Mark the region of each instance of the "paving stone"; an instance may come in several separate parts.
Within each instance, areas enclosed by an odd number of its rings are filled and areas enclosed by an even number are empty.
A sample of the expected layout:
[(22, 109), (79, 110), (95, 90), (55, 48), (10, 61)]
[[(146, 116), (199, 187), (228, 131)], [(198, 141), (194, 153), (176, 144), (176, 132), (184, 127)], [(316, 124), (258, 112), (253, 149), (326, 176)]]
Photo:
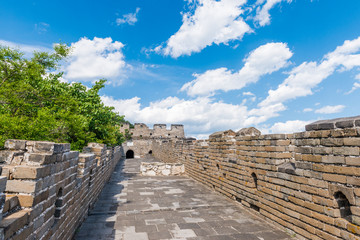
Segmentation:
[(170, 231), (174, 238), (183, 238), (196, 237), (196, 236), (195, 232), (191, 229), (180, 229), (178, 230), (172, 230)]
[(147, 233), (126, 233), (123, 235), (123, 239), (126, 240), (149, 240)]
[(153, 225), (162, 224), (166, 224), (166, 222), (164, 218), (160, 218), (162, 219), (155, 219), (145, 220), (146, 225)]
[(258, 240), (260, 239), (256, 236), (252, 234), (243, 233), (239, 234), (234, 234), (229, 236), (233, 238), (233, 239), (246, 240)]
[(193, 223), (204, 222), (206, 221), (202, 218), (196, 218), (184, 217), (185, 222), (189, 223)]
[(237, 234), (238, 232), (238, 231), (231, 227), (227, 227), (221, 226), (223, 227), (217, 227), (213, 228), (216, 233), (220, 235), (224, 235)]
[(176, 224), (178, 225), (180, 229), (196, 229), (201, 227), (197, 224), (195, 223), (178, 223), (180, 224)]
[(169, 231), (162, 231), (158, 232), (149, 232), (148, 234), (149, 240), (155, 240), (164, 239), (168, 239), (172, 238), (172, 236)]
[(272, 227), (262, 220), (256, 219), (237, 204), (209, 190), (202, 185), (184, 176), (173, 176), (151, 177), (138, 175), (140, 162), (145, 160), (152, 161), (151, 159), (127, 159), (118, 164), (110, 180), (103, 190), (95, 206), (75, 237), (76, 240), (101, 239), (123, 240), (127, 239), (136, 240), (147, 239), (151, 240), (166, 239), (187, 240), (191, 239), (202, 240), (212, 239), (217, 240), (235, 239), (244, 240), (254, 240), (291, 239), (286, 233)]
[(157, 232), (157, 227), (154, 225), (138, 225), (140, 226), (135, 226), (135, 231), (138, 232), (146, 232), (148, 233), (153, 232)]

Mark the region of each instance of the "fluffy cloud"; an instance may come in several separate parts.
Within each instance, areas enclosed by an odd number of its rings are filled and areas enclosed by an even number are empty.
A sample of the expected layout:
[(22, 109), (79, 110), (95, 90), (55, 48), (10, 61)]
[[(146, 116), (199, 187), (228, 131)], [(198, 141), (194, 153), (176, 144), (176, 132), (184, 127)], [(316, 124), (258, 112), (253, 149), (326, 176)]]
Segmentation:
[(198, 136), (197, 134), (209, 134), (216, 129), (230, 128), (237, 129), (243, 127), (243, 124), (248, 115), (247, 111), (247, 107), (240, 105), (227, 104), (227, 103), (204, 97), (197, 98), (192, 100), (186, 100), (175, 97), (169, 97), (156, 102), (152, 102), (146, 107), (141, 108), (139, 101), (141, 100), (136, 97), (131, 99), (123, 100), (118, 100), (107, 96), (103, 96), (102, 99), (105, 104), (110, 106), (114, 106), (116, 111), (126, 116), (126, 119), (132, 122), (143, 122), (148, 124), (161, 123), (181, 123), (186, 125), (186, 130), (188, 134)]
[(315, 110), (315, 113), (326, 114), (338, 113), (342, 111), (345, 107), (344, 105), (337, 105), (333, 106), (326, 106), (319, 109)]
[(268, 129), (270, 130), (269, 133), (274, 133), (272, 134), (281, 133), (289, 133), (300, 132), (305, 131), (305, 125), (312, 123), (314, 121), (307, 121), (295, 120), (291, 120), (293, 121), (279, 122), (278, 122), (274, 124)]
[(160, 46), (155, 49), (158, 53), (162, 53), (171, 57), (176, 58), (182, 55), (190, 55), (194, 52), (199, 52), (206, 47), (215, 44), (227, 43), (232, 40), (240, 40), (245, 33), (253, 31), (251, 29), (241, 16), (243, 12), (242, 6), (246, 3), (246, 0), (222, 0), (218, 1), (214, 0), (195, 0), (196, 8), (194, 12), (189, 12), (183, 13), (182, 25), (178, 31), (168, 39), (165, 47)]
[(195, 80), (194, 80), (183, 85), (180, 91), (186, 91), (188, 95), (192, 96), (199, 95), (212, 95), (217, 90), (221, 90), (226, 91), (240, 89), (251, 83), (257, 82), (261, 76), (274, 72), (287, 65), (289, 59), (293, 55), (285, 43), (269, 43), (259, 47), (250, 53), (249, 57), (244, 60), (245, 64), (238, 72), (233, 72), (225, 68), (220, 68), (213, 70), (209, 70), (202, 74), (194, 74)]
[(127, 24), (132, 25), (133, 25), (138, 21), (137, 16), (137, 15), (140, 10), (140, 8), (136, 8), (136, 9), (135, 13), (131, 13), (125, 14), (121, 17), (123, 18), (118, 18), (116, 19), (116, 23), (119, 27), (119, 25), (127, 23)]
[(274, 6), (275, 5), (283, 1), (287, 1), (289, 3), (293, 0), (266, 0), (268, 1), (262, 0), (258, 0), (256, 4), (261, 5), (257, 7), (256, 14), (254, 21), (258, 23), (260, 26), (264, 26), (270, 24), (270, 16), (269, 12)]
[[(238, 130), (244, 127), (257, 126), (275, 115), (277, 111), (282, 110), (283, 106), (279, 105), (268, 109), (259, 110), (255, 109), (248, 110), (246, 106), (242, 105), (230, 104), (206, 97), (200, 97), (190, 100), (180, 99), (176, 97), (169, 97), (158, 101), (152, 102), (146, 107), (141, 107), (140, 98), (136, 97), (129, 99), (114, 99), (108, 96), (102, 96), (102, 100), (106, 105), (115, 107), (115, 111), (126, 116), (126, 119), (132, 122), (143, 122), (150, 125), (157, 123), (166, 123), (164, 124), (180, 123), (185, 124), (187, 135), (203, 139), (213, 132), (226, 129)], [(313, 121), (304, 121), (296, 120), (291, 121), (275, 123), (272, 127), (265, 129), (260, 128), (263, 133), (289, 133), (304, 130), (304, 126)]]
[[(293, 0), (259, 0), (248, 4), (246, 0), (187, 0), (189, 7), (189, 11), (182, 13), (182, 24), (178, 31), (174, 34), (164, 43), (151, 50), (157, 53), (177, 58), (184, 55), (190, 55), (201, 51), (205, 48), (214, 44), (227, 44), (232, 41), (241, 40), (246, 33), (252, 33), (255, 31), (249, 26), (248, 22), (253, 22), (254, 24), (262, 27), (270, 23), (270, 16), (269, 11), (277, 4), (283, 1), (291, 2)], [(238, 48), (238, 44), (233, 47)]]
[[(186, 125), (187, 134), (193, 136), (201, 138), (218, 130), (229, 129), (237, 130), (243, 127), (256, 126), (254, 127), (264, 126), (269, 119), (279, 116), (280, 112), (286, 110), (285, 101), (312, 94), (312, 88), (336, 71), (347, 71), (360, 66), (360, 62), (357, 53), (360, 49), (360, 38), (350, 41), (346, 41), (332, 52), (325, 55), (320, 62), (306, 62), (295, 67), (289, 72), (289, 76), (274, 90), (270, 90), (267, 98), (260, 102), (256, 108), (248, 108), (244, 101), (240, 104), (232, 104), (217, 100), (210, 95), (217, 90), (239, 89), (249, 83), (257, 81), (263, 74), (267, 74), (277, 70), (286, 65), (292, 53), (284, 43), (272, 43), (264, 45), (254, 50), (245, 60), (244, 67), (235, 73), (223, 68), (208, 71), (201, 76), (197, 76), (197, 79), (184, 85), (182, 89), (195, 98), (191, 99), (181, 99), (177, 97), (169, 97), (151, 103), (147, 106), (141, 107), (140, 98), (136, 97), (131, 99), (119, 100), (104, 96), (103, 101), (108, 105), (114, 106), (119, 113), (125, 115), (128, 120), (150, 124), (159, 123), (181, 123)], [(285, 122), (277, 122), (267, 129), (260, 129), (265, 133), (295, 132), (304, 130), (304, 126), (312, 121), (293, 120)], [(339, 105), (335, 106), (327, 106), (316, 110), (308, 108), (303, 112), (313, 112), (318, 114), (335, 113), (342, 111), (345, 106)], [(211, 72), (215, 77), (202, 80), (202, 77)], [(231, 81), (238, 81), (237, 75), (242, 75), (241, 82), (234, 85)], [(253, 93), (244, 91), (243, 96), (253, 97)], [(221, 76), (222, 81), (217, 81), (217, 76)]]
[(289, 76), (274, 90), (269, 90), (267, 98), (258, 105), (265, 108), (274, 104), (282, 103), (288, 100), (313, 94), (312, 89), (336, 71), (347, 71), (360, 66), (360, 54), (355, 54), (360, 51), (360, 37), (350, 41), (349, 40), (345, 41), (343, 45), (339, 46), (332, 52), (324, 56), (324, 57), (319, 63), (315, 62), (305, 62), (291, 70)]
[(67, 65), (64, 70), (65, 74), (64, 79), (74, 80), (93, 81), (100, 78), (107, 78), (114, 84), (121, 84), (126, 68), (130, 66), (125, 63), (122, 49), (124, 46), (121, 42), (115, 41), (113, 42), (111, 38), (98, 38), (96, 37), (92, 40), (85, 37), (76, 42), (71, 44), (72, 52)]

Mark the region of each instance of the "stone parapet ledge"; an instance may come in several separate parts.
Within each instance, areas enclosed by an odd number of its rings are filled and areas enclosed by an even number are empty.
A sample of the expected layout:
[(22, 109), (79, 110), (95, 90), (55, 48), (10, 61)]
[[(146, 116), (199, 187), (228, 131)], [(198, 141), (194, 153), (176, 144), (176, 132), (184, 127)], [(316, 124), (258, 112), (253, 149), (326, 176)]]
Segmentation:
[(181, 175), (185, 173), (185, 169), (184, 164), (174, 163), (163, 163), (159, 162), (151, 163), (142, 162), (140, 167), (140, 171), (141, 175), (146, 176), (166, 176)]
[(339, 128), (340, 129), (349, 128), (360, 127), (360, 115), (358, 116), (343, 118), (339, 118), (327, 120), (322, 120), (309, 124), (305, 126), (306, 130), (307, 131), (326, 130), (330, 130)]

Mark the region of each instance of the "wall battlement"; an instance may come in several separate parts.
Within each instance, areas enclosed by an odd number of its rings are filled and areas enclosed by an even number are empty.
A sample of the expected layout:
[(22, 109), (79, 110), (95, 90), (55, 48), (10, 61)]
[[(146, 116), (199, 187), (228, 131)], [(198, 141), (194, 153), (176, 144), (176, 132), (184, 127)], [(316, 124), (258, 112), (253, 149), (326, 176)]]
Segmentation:
[(18, 140), (7, 140), (5, 144), (5, 150), (0, 151), (1, 172), (0, 183), (0, 221), (0, 239), (71, 239), (77, 228), (86, 217), (111, 174), (121, 155), (120, 147), (108, 148), (103, 144), (91, 143), (85, 148), (83, 154), (76, 151), (70, 151), (70, 144), (61, 144), (49, 142)]
[(280, 226), (301, 239), (360, 239), (360, 116), (350, 118), (319, 121), (305, 126), (308, 131), (290, 134), (281, 134), (261, 135), (253, 129), (244, 129), (236, 133), (230, 130), (212, 134), (208, 140), (177, 140), (153, 141), (153, 155), (164, 162), (176, 162), (184, 164), (186, 174), (216, 191), (238, 202)]
[(165, 138), (183, 138), (185, 137), (184, 130), (184, 126), (180, 124), (171, 124), (171, 126), (170, 130), (168, 130), (166, 124), (155, 124), (153, 125), (153, 129), (149, 128), (146, 124), (142, 123), (136, 123), (134, 124), (134, 128), (130, 128), (129, 124), (124, 123), (120, 128), (120, 131), (124, 134), (126, 129), (132, 135), (132, 139), (144, 139)]

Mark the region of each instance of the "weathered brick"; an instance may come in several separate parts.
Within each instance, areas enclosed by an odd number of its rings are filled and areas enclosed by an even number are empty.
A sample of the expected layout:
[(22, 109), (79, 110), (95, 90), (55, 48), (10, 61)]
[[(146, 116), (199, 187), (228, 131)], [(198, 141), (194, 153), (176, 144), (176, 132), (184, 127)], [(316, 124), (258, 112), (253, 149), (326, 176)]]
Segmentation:
[(360, 138), (344, 138), (344, 145), (349, 146), (360, 146)]
[(35, 179), (42, 178), (46, 176), (50, 175), (51, 169), (51, 167), (49, 166), (43, 166), (39, 167), (35, 166), (28, 166), (22, 165), (24, 166), (18, 166), (14, 167), (14, 170), (12, 174), (12, 177), (16, 179)]
[(301, 157), (301, 158), (303, 161), (316, 162), (320, 162), (322, 161), (322, 157), (321, 155), (317, 155), (303, 154)]
[(346, 165), (349, 165), (360, 166), (360, 157), (346, 157), (345, 159)]
[(323, 179), (327, 181), (333, 182), (346, 183), (347, 181), (346, 176), (343, 175), (331, 174), (324, 173), (323, 175)]
[(13, 192), (22, 193), (32, 193), (41, 189), (41, 182), (37, 181), (19, 180), (7, 180), (6, 191), (9, 192), (15, 193)]
[(322, 156), (322, 161), (323, 163), (327, 163), (344, 164), (345, 162), (345, 157), (343, 156), (338, 156), (328, 155), (324, 155), (326, 156)]
[(355, 234), (359, 235), (360, 233), (360, 226), (355, 225), (351, 223), (348, 223), (347, 226), (347, 230)]
[(32, 211), (28, 209), (24, 209), (14, 213), (4, 218), (3, 219), (0, 223), (0, 227), (3, 228), (4, 228), (4, 235), (7, 240), (10, 236), (11, 236), (18, 230), (25, 226), (29, 221), (29, 212)]
[(24, 155), (25, 161), (26, 161), (30, 164), (37, 165), (44, 165), (56, 162), (57, 155), (45, 153), (25, 153)]
[(359, 147), (333, 147), (333, 154), (336, 155), (343, 155), (347, 156), (352, 155), (358, 156), (359, 154)]
[(4, 145), (5, 149), (14, 150), (26, 150), (26, 142), (28, 141), (24, 140), (10, 139), (8, 140), (6, 140)]
[(345, 143), (344, 142), (343, 138), (325, 138), (321, 139), (321, 145), (326, 146), (341, 146)]

